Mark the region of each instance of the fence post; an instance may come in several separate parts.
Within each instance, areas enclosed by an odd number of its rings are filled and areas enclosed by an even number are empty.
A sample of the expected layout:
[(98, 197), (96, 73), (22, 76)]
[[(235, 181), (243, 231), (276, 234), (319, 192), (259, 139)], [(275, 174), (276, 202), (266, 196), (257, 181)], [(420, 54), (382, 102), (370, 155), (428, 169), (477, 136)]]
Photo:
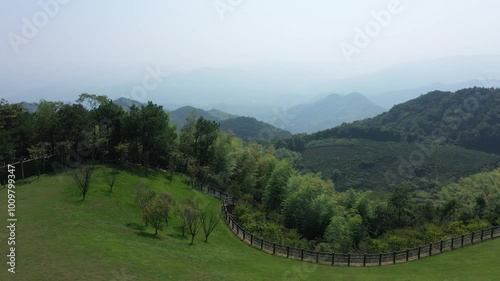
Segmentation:
[(236, 234), (239, 235), (239, 226), (237, 226), (236, 229), (237, 230)]
[(381, 266), (382, 262), (382, 254), (383, 253), (379, 252), (379, 266)]
[(335, 254), (333, 251), (332, 256), (332, 260), (331, 264), (333, 267), (335, 258)]
[(393, 254), (393, 264), (397, 263), (396, 262), (396, 251), (394, 251)]
[(347, 265), (350, 266), (351, 256), (350, 252), (349, 254), (348, 252), (348, 258)]
[(406, 262), (408, 262), (409, 258), (409, 250), (407, 247), (406, 254)]
[(287, 258), (289, 258), (289, 252), (290, 248), (291, 247), (287, 246)]
[(273, 255), (275, 255), (276, 249), (276, 244), (277, 243), (273, 242)]
[(250, 234), (250, 243), (253, 247), (253, 234)]
[(304, 250), (302, 247), (301, 252), (301, 262), (304, 258)]
[(491, 239), (494, 239), (494, 229), (495, 229), (493, 225), (491, 228)]
[(316, 251), (316, 263), (320, 262), (319, 261), (319, 251)]
[(264, 240), (262, 237), (261, 240), (261, 246), (260, 247), (262, 251), (263, 249)]
[(484, 234), (484, 230), (481, 230), (481, 241), (483, 241)]
[(418, 249), (418, 259), (420, 259), (421, 255), (421, 246), (419, 246)]
[(461, 247), (464, 247), (464, 239), (465, 235), (462, 235), (461, 238)]
[(246, 236), (246, 232), (243, 228), (242, 230), (243, 234), (243, 242), (245, 240)]
[(472, 232), (471, 235), (471, 244), (474, 244), (474, 232)]
[(440, 243), (440, 253), (444, 252), (443, 251), (443, 240), (441, 240)]
[(429, 248), (429, 256), (432, 256), (432, 243), (430, 243)]
[(451, 240), (451, 250), (454, 250), (454, 237), (452, 237)]
[(368, 254), (364, 253), (363, 264), (364, 268), (366, 265), (366, 259), (367, 255)]

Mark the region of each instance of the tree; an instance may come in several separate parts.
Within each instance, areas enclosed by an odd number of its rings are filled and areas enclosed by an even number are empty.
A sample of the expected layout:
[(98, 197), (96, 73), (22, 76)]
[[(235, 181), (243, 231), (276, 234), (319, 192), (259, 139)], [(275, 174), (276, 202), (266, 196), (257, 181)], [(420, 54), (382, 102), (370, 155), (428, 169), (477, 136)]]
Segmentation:
[(48, 152), (53, 153), (55, 149), (55, 145), (57, 141), (57, 136), (61, 128), (58, 123), (58, 119), (57, 111), (61, 108), (62, 104), (61, 102), (50, 102), (41, 100), (37, 110), (35, 114), (35, 130), (38, 141), (36, 142), (44, 142), (49, 143), (49, 147)]
[(77, 168), (73, 174), (73, 177), (78, 187), (82, 194), (82, 201), (85, 200), (86, 195), (89, 189), (92, 178), (93, 173), (95, 168), (91, 165), (86, 164), (82, 164), (81, 166)]
[(112, 192), (117, 176), (118, 175), (120, 171), (115, 167), (111, 167), (103, 166), (102, 169), (105, 181), (108, 185), (110, 188), (110, 192)]
[(391, 195), (388, 202), (390, 207), (395, 211), (396, 217), (396, 227), (404, 227), (403, 216), (409, 213), (409, 192), (407, 186), (398, 186), (395, 190)]
[(20, 104), (9, 104), (4, 99), (0, 99), (0, 139), (2, 140), (0, 143), (0, 161), (10, 162), (14, 162), (14, 158), (18, 158), (26, 156), (28, 152), (26, 148), (30, 147), (33, 143), (42, 142), (35, 139), (35, 135), (34, 133), (35, 127), (33, 114), (28, 113), (26, 109)]
[(143, 222), (144, 221), (146, 226), (148, 226), (148, 222), (147, 211), (149, 205), (156, 196), (156, 192), (150, 189), (149, 189), (147, 185), (141, 182), (137, 184), (135, 192), (136, 197), (135, 199), (141, 210), (143, 218)]
[(453, 198), (447, 202), (446, 203), (443, 207), (443, 208), (441, 212), (441, 220), (443, 220), (447, 217), (450, 221), (451, 222), (455, 221), (456, 217), (456, 212), (458, 203), (456, 199)]
[(320, 174), (307, 174), (305, 175), (294, 175), (290, 177), (287, 187), (289, 194), (283, 203), (282, 213), (285, 226), (289, 228), (295, 228), (301, 234), (310, 239), (318, 238), (323, 236), (324, 232), (328, 225), (331, 217), (337, 212), (335, 199), (333, 196), (333, 183), (322, 179)]
[(282, 202), (285, 200), (286, 192), (286, 188), (289, 179), (293, 173), (293, 168), (290, 162), (286, 161), (280, 161), (276, 166), (269, 179), (266, 186), (264, 194), (264, 201), (268, 209), (272, 211), (280, 211)]
[(145, 211), (146, 220), (155, 228), (155, 235), (158, 235), (158, 230), (163, 230), (164, 224), (168, 225), (169, 213), (172, 208), (174, 204), (174, 200), (169, 194), (164, 193), (154, 197), (146, 206)]
[(191, 181), (191, 186), (194, 187), (196, 182), (197, 175), (199, 174), (200, 170), (200, 169), (197, 163), (194, 159), (190, 158), (191, 159), (188, 159), (187, 167), (187, 171), (190, 177)]
[[(86, 141), (92, 127), (92, 120), (88, 111), (80, 104), (62, 104), (56, 113), (57, 122), (56, 145), (56, 150), (60, 153), (65, 153), (66, 149), (70, 149), (72, 145), (77, 145)], [(69, 148), (66, 147), (66, 144), (69, 144)], [(64, 144), (61, 148), (60, 144)]]
[(325, 232), (324, 238), (327, 242), (331, 243), (334, 248), (340, 251), (345, 252), (349, 251), (350, 240), (348, 227), (348, 223), (344, 216), (338, 215), (332, 217), (328, 226)]
[(208, 238), (219, 222), (220, 221), (220, 217), (218, 213), (212, 212), (214, 213), (203, 213), (202, 218), (202, 225), (205, 236), (205, 242), (208, 242)]
[(212, 162), (211, 171), (213, 172), (212, 177), (219, 185), (224, 186), (228, 185), (233, 174), (236, 166), (236, 160), (234, 156), (234, 151), (235, 149), (233, 145), (234, 138), (230, 134), (223, 132), (221, 132), (214, 146), (214, 158)]
[(484, 217), (486, 209), (487, 204), (485, 199), (481, 196), (478, 197), (477, 196), (475, 201), (476, 201), (473, 211), (474, 215), (478, 218), (481, 219)]
[(193, 200), (189, 200), (184, 203), (184, 205), (182, 209), (182, 216), (185, 221), (185, 225), (189, 232), (191, 236), (191, 246), (194, 242), (194, 238), (198, 232), (200, 225), (202, 221), (203, 213), (199, 210), (198, 203)]
[(214, 121), (210, 121), (205, 119), (204, 117), (200, 117), (197, 121), (195, 126), (194, 139), (194, 153), (200, 167), (209, 165), (209, 163), (214, 157), (214, 143), (218, 137), (219, 129), (219, 124)]
[(149, 101), (148, 104), (139, 108), (132, 106), (124, 119), (123, 134), (126, 141), (129, 142), (134, 162), (141, 162), (147, 168), (150, 164), (155, 165), (161, 165), (166, 166), (166, 163), (160, 162), (168, 159), (169, 154), (172, 152), (177, 135), (174, 127), (169, 125), (170, 120), (170, 116), (164, 111), (162, 106), (156, 105)]
[(120, 143), (116, 146), (115, 147), (115, 151), (117, 152), (118, 156), (118, 162), (121, 167), (123, 167), (125, 163), (128, 156), (129, 146), (129, 144), (127, 143)]
[(196, 111), (192, 110), (188, 115), (185, 120), (184, 125), (181, 129), (179, 147), (180, 152), (188, 156), (195, 156), (194, 150), (196, 118)]
[(27, 149), (30, 154), (30, 156), (35, 162), (37, 170), (37, 175), (39, 179), (41, 171), (43, 164), (44, 166), (44, 160), (46, 156), (47, 149), (49, 145), (48, 143), (40, 143)]
[(185, 210), (184, 209), (188, 207), (184, 204), (179, 204), (175, 209), (175, 211), (179, 220), (179, 228), (181, 232), (183, 237), (185, 236), (185, 232), (187, 227), (187, 223), (184, 217)]
[(60, 155), (61, 163), (64, 168), (64, 171), (67, 171), (67, 158), (69, 154), (69, 152), (72, 146), (72, 143), (69, 141), (59, 141), (61, 142), (57, 142), (55, 147), (56, 151), (56, 153)]

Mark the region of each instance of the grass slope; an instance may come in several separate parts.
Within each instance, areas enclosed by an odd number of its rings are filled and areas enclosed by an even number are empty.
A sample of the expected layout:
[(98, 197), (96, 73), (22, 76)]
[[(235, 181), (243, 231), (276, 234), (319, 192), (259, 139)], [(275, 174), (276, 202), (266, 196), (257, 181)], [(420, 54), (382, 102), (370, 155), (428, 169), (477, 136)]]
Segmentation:
[[(333, 180), (337, 189), (344, 190), (351, 187), (359, 189), (385, 189), (388, 185), (384, 174), (388, 171), (397, 177), (398, 181), (433, 182), (437, 176), (439, 183), (443, 185), (482, 171), (484, 169), (492, 169), (500, 163), (500, 156), (493, 154), (463, 148), (456, 146), (444, 146), (420, 145), (403, 142), (382, 142), (358, 139), (328, 139), (309, 143), (306, 149), (302, 154), (303, 158), (303, 165), (306, 170), (316, 172), (321, 171), (324, 176)], [(410, 159), (415, 159), (416, 167), (406, 177), (406, 163), (410, 163)], [(399, 168), (403, 168), (401, 174)], [(417, 162), (423, 160), (421, 164)]]
[[(170, 185), (159, 173), (146, 178), (139, 171), (127, 170), (119, 175), (113, 193), (109, 193), (98, 171), (85, 201), (81, 202), (78, 192), (70, 176), (44, 176), (29, 183), (18, 183), (16, 188), (17, 206), (17, 263), (15, 275), (7, 272), (6, 241), (6, 228), (2, 226), (0, 234), (1, 265), (0, 280), (112, 280), (116, 281), (135, 280), (337, 280), (351, 281), (356, 280), (465, 280), (483, 281), (498, 280), (500, 269), (498, 265), (498, 254), (500, 250), (500, 240), (496, 240), (415, 262), (378, 268), (356, 268), (321, 266), (272, 256), (246, 246), (235, 237), (224, 224), (220, 223), (206, 244), (201, 236), (196, 238), (193, 246), (189, 246), (189, 240), (179, 235), (176, 222), (172, 223), (155, 238), (151, 228), (143, 229), (140, 212), (134, 203), (133, 187), (141, 180), (156, 190), (169, 192), (178, 199), (195, 197), (207, 208), (219, 209), (220, 202), (188, 187), (177, 176)], [(6, 211), (7, 193), (5, 188), (0, 191), (0, 201), (4, 209), (0, 214), (0, 220), (6, 225)]]

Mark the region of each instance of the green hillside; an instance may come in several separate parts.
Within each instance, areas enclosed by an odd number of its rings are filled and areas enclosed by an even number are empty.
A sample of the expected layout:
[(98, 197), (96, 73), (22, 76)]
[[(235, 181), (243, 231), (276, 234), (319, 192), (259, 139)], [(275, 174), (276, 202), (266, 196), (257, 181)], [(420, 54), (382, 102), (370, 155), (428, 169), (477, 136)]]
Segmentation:
[(283, 138), (290, 137), (291, 133), (263, 122), (251, 117), (238, 117), (219, 122), (222, 130), (233, 132), (232, 133), (236, 136), (244, 140), (250, 140)]
[(438, 184), (442, 185), (479, 172), (485, 169), (489, 170), (500, 165), (500, 156), (450, 145), (436, 146), (429, 144), (417, 144), (402, 142), (381, 142), (369, 140), (336, 139), (313, 141), (309, 143), (303, 153), (302, 165), (305, 170), (322, 173), (324, 177), (332, 179), (337, 189), (342, 190), (352, 187), (358, 189), (384, 189), (392, 184), (407, 181), (416, 183), (421, 188), (433, 188), (437, 177)]
[[(194, 245), (189, 245), (189, 240), (181, 236), (176, 221), (171, 221), (170, 225), (155, 238), (153, 228), (144, 228), (139, 210), (134, 201), (133, 189), (138, 182), (143, 182), (155, 190), (168, 192), (177, 199), (192, 198), (200, 201), (202, 207), (219, 211), (220, 202), (188, 187), (180, 177), (175, 177), (171, 184), (159, 173), (151, 173), (149, 178), (142, 177), (143, 172), (131, 168), (120, 173), (112, 193), (108, 192), (106, 184), (97, 172), (86, 200), (82, 202), (81, 197), (70, 176), (66, 174), (59, 176), (42, 176), (38, 179), (17, 183), (16, 190), (18, 220), (16, 241), (17, 255), (16, 275), (8, 273), (6, 263), (6, 231), (2, 229), (0, 247), (2, 254), (1, 263), (4, 268), (0, 273), (0, 280), (173, 280), (364, 280), (461, 280), (488, 281), (496, 280), (500, 273), (497, 256), (500, 249), (500, 241), (496, 240), (426, 259), (394, 266), (363, 268), (322, 266), (272, 256), (246, 246), (236, 238), (224, 224), (219, 224), (206, 244), (201, 237), (196, 237)], [(7, 192), (4, 187), (0, 192), (0, 201), (7, 202)], [(5, 224), (7, 212), (0, 212), (0, 218)]]
[(474, 87), (453, 92), (434, 91), (393, 107), (389, 111), (372, 118), (346, 124), (310, 135), (308, 139), (347, 138), (360, 138), (384, 141), (400, 141), (413, 142), (425, 140), (437, 141), (444, 144), (452, 144), (489, 152), (500, 153), (500, 110), (500, 88), (478, 88)]
[(185, 106), (180, 108), (179, 108), (170, 112), (171, 120), (173, 124), (177, 124), (179, 130), (184, 126), (186, 118), (191, 114), (194, 112), (195, 114), (195, 118), (203, 117), (204, 118), (211, 121), (220, 121), (220, 119), (219, 118), (204, 110), (190, 106)]

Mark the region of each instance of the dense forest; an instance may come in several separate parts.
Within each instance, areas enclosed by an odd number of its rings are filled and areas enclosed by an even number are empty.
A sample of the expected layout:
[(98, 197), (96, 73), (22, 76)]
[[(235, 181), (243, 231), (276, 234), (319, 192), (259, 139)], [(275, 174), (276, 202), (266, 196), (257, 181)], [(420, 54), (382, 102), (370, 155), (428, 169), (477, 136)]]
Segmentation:
[(376, 252), (405, 248), (465, 232), (500, 224), (500, 202), (498, 186), (499, 169), (426, 192), (404, 182), (392, 188), (392, 192), (360, 191), (351, 188), (341, 191), (336, 189), (334, 181), (324, 178), (321, 173), (301, 172), (298, 168), (302, 157), (299, 153), (269, 144), (249, 143), (221, 130), (219, 123), (189, 114), (180, 131), (171, 123), (170, 115), (152, 101), (139, 107), (133, 106), (127, 112), (105, 96), (82, 94), (75, 104), (41, 101), (36, 112), (30, 113), (19, 104), (0, 103), (0, 133), (3, 141), (0, 147), (0, 161), (9, 164), (26, 157), (39, 161), (49, 155), (62, 155), (64, 169), (72, 169), (83, 163), (106, 163), (118, 167), (131, 163), (143, 165), (146, 176), (149, 167), (165, 169), (167, 178), (174, 173), (186, 174), (192, 184), (215, 186), (237, 197), (238, 203), (232, 214), (245, 228), (255, 234), (283, 244), (324, 251)]

